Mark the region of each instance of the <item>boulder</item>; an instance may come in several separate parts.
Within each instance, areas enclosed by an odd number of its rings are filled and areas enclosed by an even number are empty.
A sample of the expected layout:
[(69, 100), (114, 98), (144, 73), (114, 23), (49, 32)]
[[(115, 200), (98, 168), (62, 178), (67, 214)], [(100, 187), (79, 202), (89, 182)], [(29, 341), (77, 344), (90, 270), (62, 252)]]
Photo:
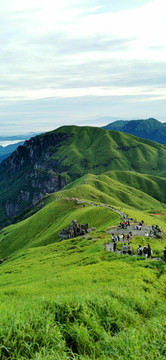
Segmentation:
[(65, 229), (63, 229), (59, 232), (60, 240), (61, 241), (66, 239), (70, 239), (75, 237), (84, 235), (89, 232), (92, 231), (96, 230), (96, 228), (93, 228), (89, 229), (89, 225), (87, 224), (78, 224), (77, 220), (72, 220), (70, 225)]

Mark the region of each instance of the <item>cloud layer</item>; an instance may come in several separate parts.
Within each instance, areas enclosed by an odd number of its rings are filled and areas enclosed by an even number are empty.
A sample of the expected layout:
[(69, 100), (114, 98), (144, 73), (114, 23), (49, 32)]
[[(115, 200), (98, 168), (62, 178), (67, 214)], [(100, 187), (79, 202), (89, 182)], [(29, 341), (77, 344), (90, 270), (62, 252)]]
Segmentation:
[[(80, 118), (79, 109), (85, 122), (100, 116), (111, 116), (127, 118), (146, 117), (147, 113), (161, 120), (165, 120), (162, 107), (166, 99), (166, 91), (165, 87), (166, 79), (166, 19), (165, 15), (166, 5), (164, 0), (139, 0), (135, 2), (127, 0), (119, 1), (112, 5), (110, 1), (60, 0), (37, 0), (33, 1), (17, 0), (6, 0), (0, 14), (0, 29), (1, 51), (0, 63), (1, 71), (0, 96), (0, 129), (7, 129), (5, 122), (14, 125), (9, 127), (9, 131), (15, 131), (19, 126), (21, 130), (23, 118), (25, 122), (24, 130), (30, 123), (33, 130), (40, 131), (42, 118), (45, 123), (45, 130), (72, 120), (72, 103), (78, 104), (73, 111), (73, 117), (77, 123), (76, 117)], [(100, 112), (97, 111), (100, 102)], [(78, 116), (74, 113), (77, 108)]]

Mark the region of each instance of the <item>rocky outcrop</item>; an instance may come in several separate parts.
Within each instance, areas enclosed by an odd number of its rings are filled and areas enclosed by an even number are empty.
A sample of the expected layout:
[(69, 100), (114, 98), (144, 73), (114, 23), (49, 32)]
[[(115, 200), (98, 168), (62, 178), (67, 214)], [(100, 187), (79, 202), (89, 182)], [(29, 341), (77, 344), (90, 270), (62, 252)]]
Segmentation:
[(33, 206), (47, 194), (52, 193), (58, 191), (62, 188), (67, 185), (68, 181), (66, 177), (62, 175), (56, 175), (52, 173), (43, 173), (36, 169), (33, 173), (26, 177), (25, 185), (31, 190), (20, 189), (16, 196), (14, 200), (9, 198), (5, 204), (5, 209), (7, 217), (11, 218), (17, 215), (26, 208)]
[[(10, 157), (4, 160), (0, 167), (1, 177), (0, 181), (1, 203), (1, 211), (5, 212), (6, 216), (9, 218), (16, 216), (26, 208), (30, 208), (35, 205), (37, 201), (42, 199), (45, 194), (53, 193), (60, 190), (69, 183), (69, 177), (67, 174), (68, 170), (68, 166), (62, 164), (64, 156), (60, 162), (56, 158), (55, 154), (59, 146), (62, 146), (71, 135), (60, 132), (54, 132), (37, 136), (25, 142), (23, 146), (19, 146), (16, 151), (12, 153)], [(5, 191), (5, 186), (8, 190)]]
[(13, 217), (21, 211), (21, 203), (20, 205), (18, 201), (18, 203), (14, 203), (9, 201), (8, 200), (5, 206), (5, 209), (7, 217), (11, 218)]
[(5, 205), (5, 209), (7, 217), (12, 218), (21, 213), (24, 209), (36, 204), (38, 201), (42, 199), (45, 194), (44, 192), (35, 192), (31, 193), (28, 191), (26, 191), (20, 190), (20, 192), (14, 201), (10, 200), (7, 201)]
[[(13, 152), (9, 158), (5, 159), (1, 165), (4, 171), (2, 177), (7, 173), (9, 177), (13, 176), (23, 168), (28, 165), (28, 166), (32, 165), (34, 170), (41, 168), (47, 170), (52, 170), (61, 173), (62, 171), (61, 167), (61, 163), (54, 157), (52, 160), (51, 157), (56, 151), (59, 146), (68, 139), (69, 135), (62, 132), (56, 133), (49, 133), (39, 136), (32, 138), (24, 143), (23, 146), (19, 146), (16, 151)], [(62, 169), (65, 170), (67, 169)]]
[(50, 170), (48, 172), (43, 170), (39, 168), (40, 169), (35, 170), (28, 176), (31, 187), (34, 189), (42, 190), (43, 193), (48, 193), (55, 192), (66, 186), (68, 182), (66, 176), (60, 174), (56, 174), (56, 173)]
[(89, 228), (89, 225), (87, 224), (78, 224), (77, 220), (72, 220), (71, 224), (65, 229), (61, 229), (63, 230), (60, 232), (59, 231), (60, 241), (67, 239), (70, 239), (78, 236), (85, 235), (85, 234), (91, 232), (89, 231), (94, 231), (97, 229), (95, 228)]

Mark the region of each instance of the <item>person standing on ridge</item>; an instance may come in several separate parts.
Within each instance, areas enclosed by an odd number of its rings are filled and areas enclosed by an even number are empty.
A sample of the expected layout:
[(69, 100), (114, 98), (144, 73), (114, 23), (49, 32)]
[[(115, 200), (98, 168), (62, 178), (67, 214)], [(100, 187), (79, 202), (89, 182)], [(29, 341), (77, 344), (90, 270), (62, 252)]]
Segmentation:
[(113, 251), (116, 252), (116, 248), (117, 244), (114, 238), (113, 243)]
[(140, 255), (142, 255), (143, 251), (142, 247), (141, 246), (140, 244), (137, 250), (137, 254)]
[(150, 258), (152, 253), (152, 250), (149, 244), (148, 243), (147, 253), (147, 257)]
[(143, 251), (144, 256), (147, 257), (148, 255), (148, 251), (146, 247), (147, 246), (144, 246)]
[(124, 242), (123, 249), (122, 247), (123, 254), (126, 254), (127, 248), (126, 244)]
[(128, 243), (128, 254), (131, 255), (131, 245), (132, 244)]

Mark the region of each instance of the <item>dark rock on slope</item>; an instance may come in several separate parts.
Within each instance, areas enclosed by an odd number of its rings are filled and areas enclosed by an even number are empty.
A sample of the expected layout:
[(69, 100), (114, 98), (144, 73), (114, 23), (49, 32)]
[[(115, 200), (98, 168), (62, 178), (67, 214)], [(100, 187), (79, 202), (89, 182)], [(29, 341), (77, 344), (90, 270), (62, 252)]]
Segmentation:
[[(11, 218), (20, 213), (24, 209), (33, 205), (47, 193), (56, 192), (65, 186), (68, 182), (68, 178), (66, 174), (63, 174), (63, 168), (57, 158), (51, 159), (52, 154), (54, 154), (56, 147), (66, 141), (68, 136), (60, 132), (58, 133), (42, 136), (38, 136), (25, 142), (23, 146), (19, 146), (16, 151), (12, 153), (10, 157), (4, 160), (0, 166), (1, 175), (0, 186), (0, 192), (2, 201), (1, 205), (1, 211), (3, 214), (2, 219), (6, 217)], [(2, 209), (6, 211), (2, 211)]]

